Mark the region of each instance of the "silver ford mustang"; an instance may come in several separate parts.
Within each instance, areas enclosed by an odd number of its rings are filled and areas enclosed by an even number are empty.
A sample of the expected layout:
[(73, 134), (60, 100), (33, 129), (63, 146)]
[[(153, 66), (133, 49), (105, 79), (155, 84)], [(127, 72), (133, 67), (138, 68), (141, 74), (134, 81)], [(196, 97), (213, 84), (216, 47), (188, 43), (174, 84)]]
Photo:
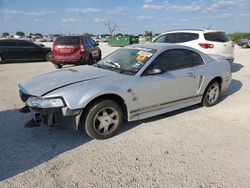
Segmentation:
[(88, 135), (97, 139), (103, 139), (108, 138), (114, 135), (124, 120), (131, 121), (139, 120), (168, 112), (199, 103), (205, 106), (213, 106), (218, 100), (220, 93), (229, 87), (231, 80), (231, 68), (227, 61), (213, 58), (201, 52), (187, 46), (160, 44), (149, 44), (133, 45), (122, 48), (114, 52), (92, 66), (85, 65), (56, 71), (37, 76), (19, 85), (21, 99), (26, 103), (26, 112), (31, 111), (35, 116), (33, 121), (46, 123), (50, 126), (64, 124), (71, 125), (76, 129), (84, 127)]

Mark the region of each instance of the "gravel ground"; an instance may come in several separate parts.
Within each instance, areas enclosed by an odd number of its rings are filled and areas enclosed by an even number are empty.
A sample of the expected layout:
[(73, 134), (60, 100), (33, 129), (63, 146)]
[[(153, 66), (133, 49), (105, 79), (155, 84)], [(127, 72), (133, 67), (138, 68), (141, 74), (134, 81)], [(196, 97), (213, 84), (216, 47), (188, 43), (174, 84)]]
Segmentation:
[[(0, 137), (1, 141), (0, 150), (0, 187), (47, 187), (160, 187), (242, 187), (250, 187), (250, 126), (249, 122), (250, 102), (250, 49), (244, 49), (236, 48), (235, 61), (232, 65), (233, 79), (229, 90), (222, 95), (220, 103), (210, 108), (201, 107), (198, 105), (174, 112), (141, 121), (124, 124), (118, 135), (110, 139), (101, 141), (90, 139), (85, 133), (56, 128), (50, 129), (45, 126), (29, 129), (22, 127), (30, 118), (29, 114), (22, 114), (17, 111), (23, 104), (19, 98), (17, 87), (18, 83), (35, 75), (55, 69), (49, 62), (27, 63), (12, 63), (0, 65)], [(115, 49), (101, 44), (104, 56)]]

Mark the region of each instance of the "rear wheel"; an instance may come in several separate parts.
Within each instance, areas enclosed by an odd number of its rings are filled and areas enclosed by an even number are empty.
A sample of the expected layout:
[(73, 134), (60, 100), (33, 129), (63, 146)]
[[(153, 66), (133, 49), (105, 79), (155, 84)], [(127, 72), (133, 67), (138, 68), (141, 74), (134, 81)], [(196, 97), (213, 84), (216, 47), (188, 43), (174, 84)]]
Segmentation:
[(100, 61), (102, 57), (101, 51), (99, 51), (99, 55), (97, 59), (97, 61)]
[(88, 63), (88, 65), (92, 65), (93, 63), (92, 55), (90, 53), (89, 57), (87, 65)]
[(52, 54), (53, 53), (49, 52), (47, 53), (46, 53), (45, 57), (45, 61), (50, 61)]
[(203, 96), (202, 102), (203, 106), (205, 106), (209, 107), (215, 105), (218, 101), (220, 93), (220, 86), (218, 82), (216, 81), (214, 81), (210, 83), (207, 88)]
[(62, 65), (60, 64), (54, 64), (55, 68), (60, 69), (62, 68)]
[(115, 102), (111, 100), (105, 100), (101, 101), (98, 101), (92, 105), (86, 110), (87, 114), (85, 114), (85, 123), (84, 121), (86, 133), (91, 137), (97, 139), (105, 139), (110, 137), (114, 135), (117, 131), (121, 124), (123, 119), (123, 115), (121, 107)]

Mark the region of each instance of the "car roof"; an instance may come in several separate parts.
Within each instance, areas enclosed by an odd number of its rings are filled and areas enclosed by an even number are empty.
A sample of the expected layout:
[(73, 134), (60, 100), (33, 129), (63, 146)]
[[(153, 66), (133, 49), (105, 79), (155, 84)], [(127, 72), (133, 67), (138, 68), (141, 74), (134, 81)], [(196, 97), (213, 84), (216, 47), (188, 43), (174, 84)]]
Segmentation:
[(203, 33), (218, 32), (225, 32), (221, 30), (215, 30), (201, 29), (180, 29), (178, 30), (170, 30), (163, 33), (161, 34), (172, 33), (183, 32), (184, 34), (184, 32), (199, 33)]
[(14, 38), (16, 39), (12, 38), (4, 38), (0, 39), (0, 41), (7, 41), (7, 42), (11, 41), (18, 42), (16, 41), (20, 42), (18, 41), (24, 41), (33, 42), (31, 40), (23, 39), (18, 39)]
[(197, 51), (197, 50), (191, 47), (183, 45), (178, 44), (166, 43), (147, 43), (143, 44), (138, 44), (130, 45), (123, 48), (148, 48), (157, 50), (157, 51), (169, 49), (179, 48), (193, 50), (193, 51)]

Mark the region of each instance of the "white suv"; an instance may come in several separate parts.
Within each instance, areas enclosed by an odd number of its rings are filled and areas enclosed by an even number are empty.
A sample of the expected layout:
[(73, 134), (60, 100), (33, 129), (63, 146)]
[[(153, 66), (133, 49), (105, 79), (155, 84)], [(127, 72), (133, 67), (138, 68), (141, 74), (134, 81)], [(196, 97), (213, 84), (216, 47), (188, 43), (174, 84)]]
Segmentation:
[(199, 50), (209, 55), (222, 56), (231, 63), (234, 61), (234, 45), (226, 35), (225, 32), (217, 30), (176, 30), (174, 31), (170, 31), (163, 33), (153, 40), (154, 43), (176, 43), (189, 46)]

